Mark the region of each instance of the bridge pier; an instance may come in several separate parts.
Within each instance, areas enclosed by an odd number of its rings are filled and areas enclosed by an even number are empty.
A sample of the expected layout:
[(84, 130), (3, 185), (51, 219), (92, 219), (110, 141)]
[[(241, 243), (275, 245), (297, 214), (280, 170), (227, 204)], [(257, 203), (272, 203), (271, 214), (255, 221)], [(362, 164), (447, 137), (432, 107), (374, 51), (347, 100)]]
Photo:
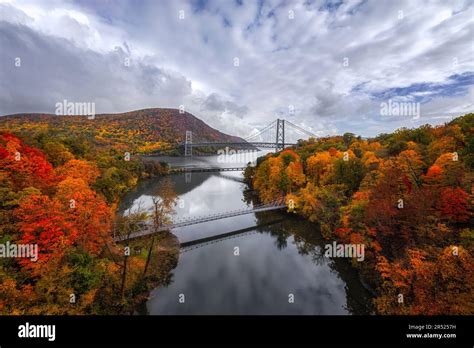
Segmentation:
[(185, 156), (192, 156), (192, 131), (186, 131), (185, 144)]
[(285, 145), (285, 120), (277, 119), (276, 138), (276, 152), (283, 150)]

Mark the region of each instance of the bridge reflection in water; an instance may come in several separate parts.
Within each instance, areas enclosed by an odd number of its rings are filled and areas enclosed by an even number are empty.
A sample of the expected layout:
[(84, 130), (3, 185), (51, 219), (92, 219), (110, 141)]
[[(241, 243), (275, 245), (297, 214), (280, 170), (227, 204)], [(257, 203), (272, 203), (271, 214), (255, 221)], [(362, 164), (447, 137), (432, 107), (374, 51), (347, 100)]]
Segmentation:
[[(256, 230), (256, 228), (263, 225), (258, 225), (247, 228), (211, 236), (181, 243), (180, 246), (180, 252), (182, 253), (186, 252), (213, 244), (221, 242), (229, 239), (233, 239), (237, 238), (251, 235), (256, 234), (261, 232)], [(285, 219), (278, 219), (265, 224), (265, 226), (275, 225), (273, 224), (281, 223)]]
[(236, 171), (245, 171), (246, 167), (231, 167), (227, 168), (221, 167), (173, 167), (168, 170), (169, 174), (200, 172), (217, 172)]

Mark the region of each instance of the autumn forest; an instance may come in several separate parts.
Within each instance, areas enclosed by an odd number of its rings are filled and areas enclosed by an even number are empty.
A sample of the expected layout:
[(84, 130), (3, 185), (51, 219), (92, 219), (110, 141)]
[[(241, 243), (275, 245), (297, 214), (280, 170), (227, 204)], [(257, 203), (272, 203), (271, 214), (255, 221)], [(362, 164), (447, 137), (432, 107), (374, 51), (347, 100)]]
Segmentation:
[[(298, 145), (259, 158), (256, 166), (249, 166), (245, 172), (245, 181), (263, 203), (283, 199), (288, 207), (287, 214), (293, 214), (314, 223), (328, 241), (366, 245), (364, 262), (352, 261), (362, 280), (374, 294), (373, 304), (376, 314), (474, 314), (474, 232), (472, 228), (472, 185), (474, 161), (474, 114), (467, 114), (441, 126), (428, 125), (413, 129), (404, 128), (369, 139), (363, 139), (354, 134), (299, 141)], [(7, 258), (0, 259), (0, 314), (111, 314), (130, 313), (138, 298), (148, 291), (160, 275), (141, 272), (147, 261), (146, 257), (132, 258), (125, 266), (130, 273), (124, 283), (123, 258), (121, 247), (111, 239), (117, 222), (117, 205), (122, 196), (143, 180), (167, 174), (167, 164), (136, 156), (148, 148), (173, 148), (171, 130), (164, 123), (162, 136), (154, 130), (154, 137), (143, 138), (143, 131), (131, 132), (117, 126), (118, 118), (107, 128), (107, 121), (94, 126), (93, 120), (77, 122), (65, 120), (58, 116), (53, 120), (13, 116), (0, 121), (0, 237), (2, 243), (38, 244), (38, 260)], [(124, 157), (124, 151), (130, 151), (131, 158)], [(146, 126), (146, 120), (136, 125)]]
[(443, 126), (433, 127), (428, 125), (413, 129), (400, 129), (391, 134), (382, 134), (367, 141), (347, 132), (342, 136), (300, 142), (299, 146), (260, 158), (256, 168), (248, 167), (245, 180), (256, 190), (263, 201), (270, 201), (278, 197), (284, 198), (291, 212), (318, 223), (325, 238), (343, 243), (362, 244), (366, 246), (364, 263), (353, 260), (353, 266), (358, 268), (362, 278), (376, 293), (374, 302), (377, 314), (474, 314), (474, 232), (472, 228), (472, 188), (474, 157), (474, 114), (467, 114)]

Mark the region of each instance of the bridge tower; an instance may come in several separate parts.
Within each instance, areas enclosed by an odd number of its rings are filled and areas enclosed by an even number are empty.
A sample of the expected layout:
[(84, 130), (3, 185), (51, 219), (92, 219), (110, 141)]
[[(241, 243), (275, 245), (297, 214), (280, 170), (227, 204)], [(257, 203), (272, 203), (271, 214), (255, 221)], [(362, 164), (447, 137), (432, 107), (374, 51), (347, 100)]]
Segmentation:
[(277, 119), (276, 130), (276, 151), (279, 151), (284, 149), (285, 141), (285, 120)]
[(186, 131), (185, 144), (185, 156), (192, 156), (192, 131)]

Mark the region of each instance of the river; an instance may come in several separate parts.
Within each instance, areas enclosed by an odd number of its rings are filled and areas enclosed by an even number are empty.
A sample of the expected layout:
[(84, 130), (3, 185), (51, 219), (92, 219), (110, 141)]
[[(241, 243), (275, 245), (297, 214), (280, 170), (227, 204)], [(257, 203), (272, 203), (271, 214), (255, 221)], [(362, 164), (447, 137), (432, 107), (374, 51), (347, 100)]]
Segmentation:
[[(323, 240), (317, 225), (282, 211), (271, 211), (249, 214), (180, 228), (171, 231), (183, 245), (176, 268), (172, 272), (170, 284), (154, 289), (142, 312), (153, 315), (194, 314), (270, 314), (310, 315), (369, 314), (371, 297), (359, 280), (357, 271), (351, 266), (349, 260), (324, 257), (324, 245), (332, 242)], [(201, 216), (250, 207), (252, 203), (248, 196), (241, 172), (175, 174), (170, 176), (179, 198), (174, 219)], [(142, 182), (121, 201), (121, 211), (141, 205), (145, 207), (151, 207), (151, 198), (161, 183), (159, 178)], [(203, 167), (219, 166), (228, 167), (243, 167), (243, 163), (220, 163), (217, 156), (207, 157), (160, 157), (156, 160), (169, 162), (172, 166)], [(197, 244), (191, 242), (205, 237), (216, 237)]]

